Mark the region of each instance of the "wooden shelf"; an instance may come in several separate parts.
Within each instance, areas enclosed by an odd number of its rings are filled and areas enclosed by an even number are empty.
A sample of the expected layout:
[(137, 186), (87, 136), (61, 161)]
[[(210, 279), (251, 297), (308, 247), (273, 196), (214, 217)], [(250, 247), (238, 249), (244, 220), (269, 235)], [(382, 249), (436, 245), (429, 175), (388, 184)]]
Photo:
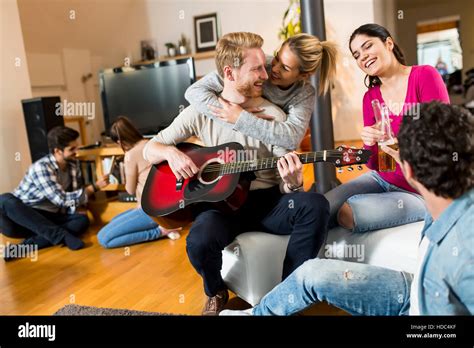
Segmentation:
[(122, 155), (123, 157), (124, 153), (123, 150), (118, 146), (105, 146), (103, 147), (98, 148), (83, 150), (78, 150), (77, 153), (77, 157), (101, 156), (105, 157), (110, 156), (118, 156)]
[[(88, 208), (94, 218), (95, 223), (101, 224), (105, 224), (111, 221), (112, 218), (126, 210), (136, 208), (137, 204), (136, 202), (119, 202), (116, 196), (112, 198), (106, 198), (106, 193), (103, 191), (125, 191), (125, 184), (109, 184), (96, 193), (94, 198), (88, 201)], [(78, 159), (83, 160), (91, 160), (95, 161), (96, 173), (97, 179), (104, 175), (102, 159), (105, 157), (120, 156), (124, 156), (124, 153), (120, 146), (113, 144), (115, 145), (107, 145), (97, 148), (82, 150), (78, 150), (77, 155)]]
[(110, 184), (108, 185), (101, 190), (105, 191), (124, 191), (125, 189), (125, 185), (123, 184)]
[(177, 55), (172, 57), (168, 56), (160, 56), (158, 59), (154, 60), (139, 61), (132, 63), (135, 64), (149, 64), (157, 62), (164, 61), (174, 60), (192, 57), (196, 60), (214, 59), (216, 52), (214, 51), (205, 51), (207, 52), (202, 52), (184, 55)]
[[(78, 159), (86, 160), (86, 159), (95, 161), (96, 169), (96, 175), (98, 179), (104, 175), (102, 164), (102, 160), (104, 157), (119, 156), (124, 156), (123, 150), (118, 146), (106, 146), (98, 148), (83, 150), (78, 150), (77, 155)], [(125, 184), (110, 184), (101, 190), (103, 191), (121, 191), (125, 190)]]

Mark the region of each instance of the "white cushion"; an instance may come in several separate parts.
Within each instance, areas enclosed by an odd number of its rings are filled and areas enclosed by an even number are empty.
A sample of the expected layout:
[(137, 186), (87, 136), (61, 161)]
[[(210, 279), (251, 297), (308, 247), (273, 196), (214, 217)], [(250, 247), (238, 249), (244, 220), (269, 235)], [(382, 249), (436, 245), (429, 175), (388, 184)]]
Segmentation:
[[(260, 232), (249, 232), (239, 235), (223, 252), (223, 259), (222, 276), (229, 289), (253, 306), (260, 302), (261, 298), (278, 284), (281, 280), (283, 264), (289, 237)], [(370, 232), (356, 234), (339, 227), (329, 231), (327, 240), (321, 249), (318, 257), (325, 258), (335, 258), (348, 261), (359, 262), (414, 273), (416, 265), (417, 250), (421, 232), (424, 222), (417, 222), (411, 224)], [(353, 254), (354, 250), (360, 253)]]

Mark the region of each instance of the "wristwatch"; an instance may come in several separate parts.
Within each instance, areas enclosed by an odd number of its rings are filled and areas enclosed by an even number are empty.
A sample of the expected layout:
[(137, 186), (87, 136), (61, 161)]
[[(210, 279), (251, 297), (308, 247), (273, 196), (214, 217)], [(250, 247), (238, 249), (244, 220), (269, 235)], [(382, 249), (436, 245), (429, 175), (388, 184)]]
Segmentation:
[(302, 187), (303, 187), (303, 183), (299, 186), (298, 187), (294, 187), (287, 183), (286, 184), (287, 187), (290, 191), (295, 192), (299, 192)]

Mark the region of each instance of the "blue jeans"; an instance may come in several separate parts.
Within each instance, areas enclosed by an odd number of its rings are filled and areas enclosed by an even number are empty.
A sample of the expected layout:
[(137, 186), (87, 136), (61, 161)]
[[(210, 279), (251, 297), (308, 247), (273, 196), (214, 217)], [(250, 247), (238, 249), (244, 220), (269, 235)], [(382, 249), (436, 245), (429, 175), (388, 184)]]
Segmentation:
[(125, 246), (158, 239), (161, 234), (158, 224), (152, 219), (140, 208), (128, 210), (113, 218), (112, 221), (101, 229), (98, 234), (98, 240), (101, 245), (106, 248), (113, 248)]
[(290, 235), (283, 265), (282, 278), (284, 279), (307, 260), (316, 257), (327, 236), (327, 223), (329, 212), (329, 204), (322, 194), (310, 192), (301, 192), (281, 195), (278, 185), (270, 188), (250, 191), (247, 200), (235, 215), (224, 214), (212, 205), (203, 204), (195, 206), (195, 219), (188, 235), (186, 248), (190, 262), (203, 279), (204, 289), (207, 296), (212, 297), (216, 295), (218, 291), (227, 289), (221, 276), (222, 260), (222, 250), (235, 239), (237, 235), (250, 231), (260, 231), (278, 235)]
[(382, 179), (376, 171), (370, 171), (351, 181), (339, 186), (325, 194), (330, 204), (330, 215), (328, 228), (332, 228), (338, 225), (337, 218), (338, 211), (345, 202), (349, 204), (353, 212), (354, 226), (352, 231), (357, 233), (393, 227), (409, 223), (423, 220), (426, 213), (426, 209), (424, 201), (420, 195), (407, 191), (389, 183)]
[(387, 315), (391, 316), (408, 315), (410, 303), (410, 289), (413, 278), (412, 274), (388, 269), (371, 265), (328, 259), (314, 259), (307, 261), (296, 270), (285, 280), (268, 293), (252, 311), (252, 315), (291, 315), (299, 312), (320, 301), (325, 301), (353, 315)]

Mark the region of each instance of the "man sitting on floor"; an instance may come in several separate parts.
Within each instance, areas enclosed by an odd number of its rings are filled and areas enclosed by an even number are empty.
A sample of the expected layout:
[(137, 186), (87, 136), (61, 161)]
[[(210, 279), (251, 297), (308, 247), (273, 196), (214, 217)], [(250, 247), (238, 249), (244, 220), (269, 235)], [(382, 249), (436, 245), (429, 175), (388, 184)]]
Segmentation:
[[(72, 250), (81, 249), (85, 244), (77, 237), (88, 229), (89, 223), (87, 215), (76, 213), (77, 208), (86, 203), (89, 196), (99, 189), (105, 187), (108, 183), (108, 176), (103, 177), (94, 184), (84, 187), (80, 169), (76, 162), (77, 140), (79, 133), (73, 129), (61, 125), (50, 130), (48, 134), (48, 145), (51, 153), (32, 164), (17, 188), (13, 192), (0, 195), (0, 230), (5, 236), (13, 238), (25, 238), (22, 244), (37, 245), (38, 249), (62, 243)], [(9, 248), (16, 248), (13, 243)], [(13, 259), (6, 256), (5, 260)]]
[(306, 262), (265, 296), (256, 307), (243, 311), (223, 311), (220, 315), (291, 315), (303, 310), (320, 301), (325, 301), (354, 315), (474, 315), (474, 187), (473, 165), (474, 161), (474, 116), (464, 109), (435, 101), (421, 105), (418, 117), (405, 116), (398, 135), (400, 153), (385, 146), (383, 150), (392, 155), (400, 165), (406, 179), (425, 199), (428, 211), (418, 252), (418, 267), (415, 274), (370, 265), (331, 259), (314, 259)]
[[(255, 173), (256, 180), (252, 181), (248, 198), (245, 203), (235, 215), (226, 215), (211, 205), (197, 205), (194, 214), (195, 218), (187, 239), (187, 251), (190, 262), (203, 279), (205, 292), (208, 298), (202, 313), (206, 315), (216, 315), (222, 310), (228, 299), (228, 291), (220, 274), (222, 266), (222, 251), (240, 233), (257, 230), (280, 235), (291, 235), (287, 249), (283, 270), (283, 279), (307, 260), (315, 257), (326, 237), (329, 208), (328, 202), (322, 194), (300, 192), (303, 184), (302, 165), (296, 154), (290, 153), (284, 149), (269, 145), (234, 130), (232, 126), (224, 122), (207, 117), (189, 107), (176, 117), (172, 124), (149, 142), (144, 149), (144, 158), (153, 163), (167, 161), (177, 178), (189, 178), (198, 173), (198, 169), (189, 157), (173, 146), (195, 135), (207, 146), (215, 146), (229, 142), (237, 142), (243, 145), (248, 160), (277, 156), (283, 156), (278, 163), (278, 170), (264, 170)], [(282, 121), (286, 116), (282, 110), (261, 97), (263, 81), (269, 78), (265, 69), (265, 56), (261, 48), (263, 40), (259, 35), (250, 33), (230, 33), (220, 38), (216, 50), (216, 62), (218, 70), (224, 81), (224, 87), (221, 97), (225, 100), (239, 104), (244, 108), (258, 107), (266, 109), (266, 113), (275, 116), (277, 121)]]

